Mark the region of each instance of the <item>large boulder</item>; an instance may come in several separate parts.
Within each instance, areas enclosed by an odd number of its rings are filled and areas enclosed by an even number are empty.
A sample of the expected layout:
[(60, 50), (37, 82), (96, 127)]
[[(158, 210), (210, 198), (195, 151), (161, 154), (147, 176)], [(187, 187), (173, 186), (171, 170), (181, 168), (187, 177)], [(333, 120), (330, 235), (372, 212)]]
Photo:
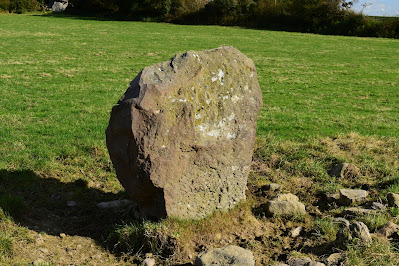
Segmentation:
[(256, 70), (252, 61), (234, 47), (223, 47), (200, 52), (191, 51), (177, 55), (168, 61), (144, 68), (132, 82), (126, 92), (112, 110), (109, 125), (106, 132), (108, 150), (119, 180), (132, 199), (138, 204), (140, 216), (157, 218), (168, 216), (186, 219), (200, 219), (219, 209), (224, 210), (232, 208), (240, 201), (244, 199), (249, 168), (251, 163), (255, 138), (257, 115), (262, 105), (262, 96), (258, 82)]

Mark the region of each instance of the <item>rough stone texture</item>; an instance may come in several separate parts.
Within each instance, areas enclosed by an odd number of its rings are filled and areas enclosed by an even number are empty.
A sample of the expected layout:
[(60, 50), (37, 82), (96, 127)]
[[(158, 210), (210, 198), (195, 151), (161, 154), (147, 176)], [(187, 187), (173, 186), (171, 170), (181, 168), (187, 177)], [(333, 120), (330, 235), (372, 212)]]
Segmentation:
[(367, 226), (362, 222), (353, 222), (349, 227), (353, 238), (357, 238), (360, 240), (362, 244), (367, 244), (373, 241), (372, 240), (372, 239)]
[(389, 207), (393, 207), (398, 208), (399, 206), (399, 194), (393, 193), (388, 193), (387, 195), (388, 205)]
[(326, 265), (331, 266), (337, 266), (344, 265), (344, 255), (341, 253), (332, 253), (326, 260)]
[(375, 210), (385, 211), (387, 209), (386, 205), (383, 204), (379, 202), (374, 202), (371, 204), (371, 208)]
[(55, 12), (61, 12), (65, 11), (68, 6), (68, 0), (64, 0), (60, 1), (54, 1), (52, 5), (51, 6), (51, 10)]
[(338, 193), (327, 193), (326, 195), (326, 199), (328, 203), (338, 202), (337, 201), (339, 200), (340, 196), (340, 194)]
[(340, 196), (339, 203), (346, 206), (354, 205), (358, 205), (363, 203), (366, 201), (367, 195), (367, 191), (363, 190), (349, 189), (340, 189), (339, 192), (340, 192)]
[(347, 219), (339, 217), (338, 218), (334, 218), (333, 221), (333, 223), (340, 224), (341, 227), (349, 227), (350, 223)]
[(280, 201), (276, 200), (271, 200), (267, 202), (266, 207), (266, 211), (268, 215), (273, 216), (296, 216), (305, 215), (306, 213), (305, 206), (301, 203), (297, 201), (285, 200)]
[(300, 226), (298, 227), (297, 227), (293, 229), (289, 232), (289, 236), (294, 238), (299, 236), (302, 231), (303, 228)]
[(143, 218), (170, 216), (186, 219), (200, 219), (210, 214), (216, 209), (229, 209), (245, 198), (246, 183), (254, 147), (257, 115), (262, 105), (262, 98), (255, 67), (252, 61), (234, 47), (222, 47), (216, 49), (199, 52), (190, 51), (176, 56), (170, 60), (143, 69), (133, 81), (117, 105), (113, 107), (109, 124), (106, 132), (108, 149), (119, 180), (129, 195), (138, 205)]
[(360, 175), (360, 171), (359, 170), (356, 166), (346, 163), (336, 164), (329, 172), (329, 176), (334, 176), (338, 178), (354, 178)]
[(378, 212), (376, 210), (363, 208), (361, 207), (352, 207), (345, 209), (342, 213), (342, 215), (355, 216), (373, 215), (376, 215)]
[(379, 229), (377, 233), (380, 235), (387, 237), (390, 237), (395, 233), (399, 231), (399, 226), (392, 222), (388, 222), (388, 223), (383, 226), (383, 227)]
[(247, 266), (251, 266), (255, 265), (253, 253), (249, 251), (237, 246), (230, 245), (225, 247), (213, 249), (201, 254), (196, 258), (195, 263), (196, 266), (225, 265)]
[(372, 239), (367, 226), (362, 222), (354, 222), (348, 226), (342, 225), (338, 232), (337, 233), (336, 242), (339, 244), (344, 244), (348, 242), (352, 241), (357, 238), (359, 242), (360, 240), (360, 244), (366, 245), (372, 242)]
[(311, 259), (307, 258), (294, 258), (296, 259), (291, 259), (289, 262), (289, 266), (325, 266), (325, 264), (320, 262), (312, 261)]
[(142, 263), (141, 265), (144, 266), (153, 266), (157, 263), (155, 263), (155, 259), (153, 258), (146, 258)]
[(272, 199), (274, 200), (281, 201), (299, 201), (299, 199), (296, 195), (289, 193), (285, 193), (287, 194), (280, 194), (276, 196), (276, 197)]

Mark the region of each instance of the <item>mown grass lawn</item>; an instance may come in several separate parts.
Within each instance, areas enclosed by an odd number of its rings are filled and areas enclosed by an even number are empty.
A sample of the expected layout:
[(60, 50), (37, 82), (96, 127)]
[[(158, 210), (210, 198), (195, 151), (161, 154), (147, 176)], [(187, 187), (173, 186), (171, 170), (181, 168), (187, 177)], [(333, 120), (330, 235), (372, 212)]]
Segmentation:
[[(264, 156), (279, 151), (293, 156), (281, 155), (286, 161), (304, 163), (305, 157), (314, 156), (312, 141), (353, 133), (364, 142), (391, 138), (385, 143), (397, 143), (399, 136), (399, 40), (341, 37), (212, 26), (186, 26), (155, 23), (108, 21), (59, 16), (0, 14), (0, 169), (4, 175), (17, 171), (30, 171), (42, 178), (53, 178), (62, 183), (69, 183), (81, 179), (86, 182), (88, 187), (118, 194), (122, 189), (114, 174), (106, 149), (104, 132), (107, 126), (111, 108), (122, 95), (130, 82), (143, 67), (171, 58), (176, 53), (192, 50), (210, 49), (221, 46), (235, 46), (255, 62), (262, 91), (264, 105), (258, 117), (258, 140), (265, 145), (271, 142), (271, 147)], [(354, 156), (361, 167), (371, 162), (376, 169), (396, 169), (394, 161), (387, 166), (376, 157), (379, 151), (370, 149)], [(309, 170), (315, 176), (324, 164), (311, 163), (316, 170), (300, 166), (300, 171)], [(346, 159), (352, 155), (341, 155), (336, 158), (323, 158), (330, 164)], [(398, 172), (380, 174), (377, 178), (394, 178)], [(295, 152), (285, 151), (279, 143), (286, 143)], [(0, 192), (12, 193), (0, 184)], [(31, 187), (33, 191), (40, 192), (41, 187)]]

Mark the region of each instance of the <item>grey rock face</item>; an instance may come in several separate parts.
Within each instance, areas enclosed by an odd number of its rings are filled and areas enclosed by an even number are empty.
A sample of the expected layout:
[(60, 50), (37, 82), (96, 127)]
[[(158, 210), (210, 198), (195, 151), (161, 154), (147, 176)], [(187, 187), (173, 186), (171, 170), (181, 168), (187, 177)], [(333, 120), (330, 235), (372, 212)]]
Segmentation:
[(363, 203), (366, 201), (367, 195), (367, 191), (363, 190), (349, 189), (340, 189), (339, 192), (340, 192), (340, 196), (339, 203), (346, 206), (354, 205), (358, 205)]
[(61, 12), (65, 11), (68, 6), (68, 0), (63, 0), (61, 1), (54, 1), (51, 7), (51, 10), (55, 12)]
[(249, 251), (237, 246), (230, 245), (226, 247), (213, 249), (201, 254), (196, 258), (195, 263), (196, 266), (226, 265), (247, 266), (251, 266), (255, 265), (253, 254)]
[(366, 244), (372, 242), (372, 239), (367, 226), (362, 222), (355, 222), (349, 226), (352, 236), (352, 237), (360, 239), (363, 244)]
[(388, 193), (387, 195), (388, 205), (389, 207), (393, 207), (398, 208), (399, 206), (399, 194), (393, 193)]
[(248, 174), (252, 158), (256, 129), (257, 115), (262, 105), (262, 96), (257, 79), (256, 69), (252, 61), (234, 47), (222, 47), (216, 49), (199, 52), (190, 51), (176, 56), (168, 61), (144, 68), (131, 84), (117, 105), (113, 107), (109, 124), (106, 133), (108, 150), (119, 180), (129, 195), (138, 204), (142, 217), (161, 217), (170, 216), (185, 219), (200, 219), (219, 209), (228, 210), (244, 199)]
[(355, 239), (359, 240), (361, 244), (366, 245), (372, 242), (372, 239), (367, 226), (362, 222), (354, 222), (348, 226), (344, 226), (344, 225), (340, 228), (337, 234), (337, 242), (340, 244), (346, 243)]

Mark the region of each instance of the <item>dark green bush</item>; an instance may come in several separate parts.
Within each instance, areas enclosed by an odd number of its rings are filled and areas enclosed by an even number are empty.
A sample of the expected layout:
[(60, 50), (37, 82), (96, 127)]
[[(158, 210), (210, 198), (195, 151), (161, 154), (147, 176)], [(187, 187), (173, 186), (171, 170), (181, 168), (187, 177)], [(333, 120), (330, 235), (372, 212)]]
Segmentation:
[(19, 13), (19, 14), (31, 11), (36, 11), (41, 9), (40, 4), (35, 0), (0, 0), (0, 11), (2, 11), (14, 13)]

